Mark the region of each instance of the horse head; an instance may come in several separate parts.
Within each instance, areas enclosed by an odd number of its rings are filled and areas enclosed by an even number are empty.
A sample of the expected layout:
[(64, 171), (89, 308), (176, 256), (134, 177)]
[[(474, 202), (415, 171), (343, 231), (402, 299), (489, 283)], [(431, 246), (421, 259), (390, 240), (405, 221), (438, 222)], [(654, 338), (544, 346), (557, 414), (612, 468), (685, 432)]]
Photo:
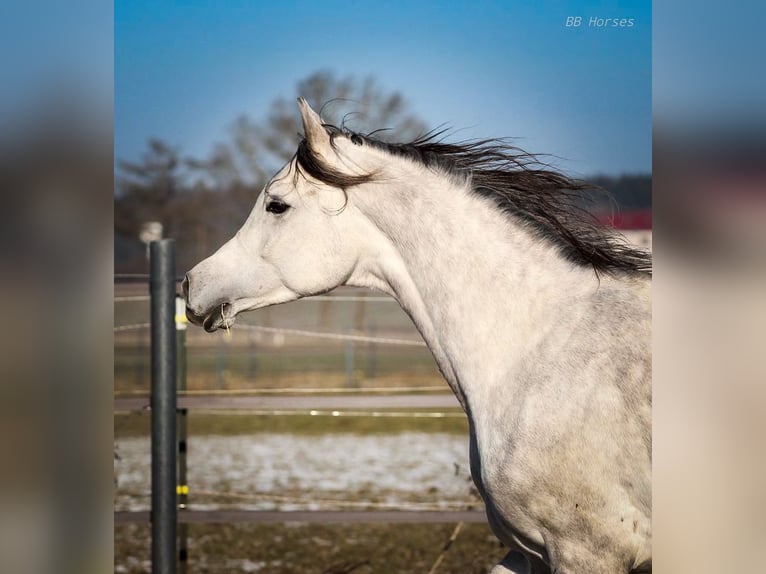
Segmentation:
[(367, 182), (369, 178), (361, 148), (346, 137), (336, 137), (322, 122), (318, 114), (300, 97), (299, 104), (305, 136), (295, 155), (267, 184), (258, 196), (249, 217), (239, 231), (215, 253), (198, 264), (186, 274), (183, 284), (189, 320), (210, 332), (230, 325), (238, 313), (325, 292), (345, 283), (356, 273), (365, 257), (365, 247), (370, 237), (370, 230), (354, 208), (346, 189)]

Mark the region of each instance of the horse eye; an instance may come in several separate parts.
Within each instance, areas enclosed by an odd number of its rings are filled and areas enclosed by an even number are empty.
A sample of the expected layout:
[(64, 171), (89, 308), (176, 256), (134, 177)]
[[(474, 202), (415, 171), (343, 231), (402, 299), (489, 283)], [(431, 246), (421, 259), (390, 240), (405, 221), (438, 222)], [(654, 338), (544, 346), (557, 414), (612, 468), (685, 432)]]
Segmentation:
[(278, 200), (272, 200), (268, 202), (266, 209), (268, 213), (281, 214), (285, 212), (290, 206), (283, 202)]

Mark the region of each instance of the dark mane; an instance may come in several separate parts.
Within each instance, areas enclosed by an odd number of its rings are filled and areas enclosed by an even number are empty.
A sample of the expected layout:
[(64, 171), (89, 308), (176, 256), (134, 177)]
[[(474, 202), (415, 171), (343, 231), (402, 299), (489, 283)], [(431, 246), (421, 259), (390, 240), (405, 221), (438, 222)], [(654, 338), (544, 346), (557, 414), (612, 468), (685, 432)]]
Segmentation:
[[(440, 171), (449, 176), (465, 178), (474, 193), (491, 200), (504, 212), (524, 224), (539, 237), (553, 243), (565, 258), (577, 264), (592, 267), (597, 274), (624, 275), (651, 275), (652, 259), (649, 253), (631, 246), (617, 233), (598, 224), (593, 216), (582, 207), (583, 199), (599, 188), (585, 182), (568, 178), (540, 161), (537, 157), (509, 144), (506, 140), (490, 139), (447, 144), (441, 140), (444, 131), (431, 132), (409, 143), (393, 144), (331, 125), (325, 125), (333, 144), (337, 137), (346, 137), (356, 145), (366, 145)], [(327, 184), (344, 189), (374, 180), (377, 174), (350, 175), (337, 171), (314, 156), (305, 139), (300, 142), (296, 155), (298, 169)]]

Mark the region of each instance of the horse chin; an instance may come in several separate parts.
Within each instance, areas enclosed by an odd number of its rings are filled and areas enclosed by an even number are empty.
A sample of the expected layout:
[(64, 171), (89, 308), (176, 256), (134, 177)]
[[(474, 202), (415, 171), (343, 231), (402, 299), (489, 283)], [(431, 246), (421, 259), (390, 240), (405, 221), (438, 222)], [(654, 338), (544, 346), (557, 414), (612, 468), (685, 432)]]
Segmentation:
[(197, 313), (187, 306), (186, 315), (190, 323), (202, 327), (207, 333), (212, 333), (218, 330), (227, 330), (233, 325), (239, 313), (266, 307), (298, 299), (300, 296), (291, 291), (287, 290), (275, 296), (263, 298), (243, 298), (219, 305), (205, 312)]
[(209, 333), (212, 333), (219, 329), (228, 330), (234, 323), (236, 318), (236, 314), (232, 313), (230, 305), (224, 305), (206, 316), (202, 323), (202, 327)]
[(197, 314), (187, 307), (186, 311), (186, 315), (189, 322), (195, 325), (203, 327), (208, 333), (212, 333), (219, 329), (227, 329), (233, 325), (235, 321), (236, 313), (230, 304), (223, 304), (225, 305), (215, 307), (214, 309), (206, 313)]

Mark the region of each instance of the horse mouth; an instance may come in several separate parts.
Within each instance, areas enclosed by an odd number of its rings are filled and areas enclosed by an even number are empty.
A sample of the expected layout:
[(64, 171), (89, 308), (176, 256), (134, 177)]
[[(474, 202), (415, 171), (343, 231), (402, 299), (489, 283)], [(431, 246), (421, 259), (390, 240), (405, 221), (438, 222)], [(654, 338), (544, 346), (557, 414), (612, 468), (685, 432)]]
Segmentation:
[(234, 324), (235, 316), (232, 312), (231, 305), (226, 303), (216, 307), (208, 313), (199, 315), (195, 313), (188, 307), (186, 309), (186, 315), (190, 322), (198, 326), (202, 326), (207, 333), (212, 333), (220, 329), (228, 330), (228, 328)]

